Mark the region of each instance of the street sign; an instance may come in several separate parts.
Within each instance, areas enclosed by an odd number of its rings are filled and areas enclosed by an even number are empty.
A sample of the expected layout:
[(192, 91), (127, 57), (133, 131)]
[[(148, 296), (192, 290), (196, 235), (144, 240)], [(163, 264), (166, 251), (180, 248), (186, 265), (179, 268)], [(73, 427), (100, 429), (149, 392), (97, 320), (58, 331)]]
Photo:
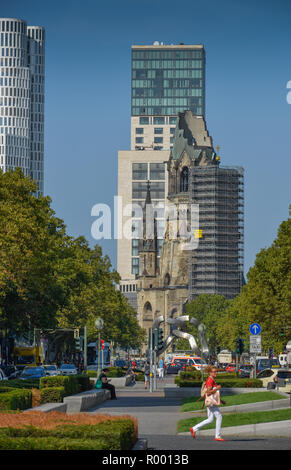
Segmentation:
[(250, 335), (250, 353), (255, 353), (253, 354), (260, 353), (261, 353), (261, 337), (260, 335), (254, 336), (256, 335)]
[(95, 321), (95, 327), (97, 330), (101, 330), (103, 327), (104, 323), (102, 318), (101, 317), (97, 317)]
[(259, 335), (261, 332), (261, 326), (257, 323), (253, 323), (252, 325), (251, 323), (249, 330), (252, 335)]

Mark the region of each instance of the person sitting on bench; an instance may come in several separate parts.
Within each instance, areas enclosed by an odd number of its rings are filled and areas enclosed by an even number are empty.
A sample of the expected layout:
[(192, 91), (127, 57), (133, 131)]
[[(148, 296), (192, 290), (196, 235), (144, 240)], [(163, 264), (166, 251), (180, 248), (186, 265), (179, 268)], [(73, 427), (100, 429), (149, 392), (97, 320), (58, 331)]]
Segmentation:
[(103, 369), (102, 372), (99, 377), (102, 383), (102, 389), (107, 389), (110, 391), (111, 395), (111, 399), (116, 399), (115, 386), (109, 383), (110, 380), (107, 379), (107, 374), (109, 371), (109, 369), (105, 368), (107, 369)]

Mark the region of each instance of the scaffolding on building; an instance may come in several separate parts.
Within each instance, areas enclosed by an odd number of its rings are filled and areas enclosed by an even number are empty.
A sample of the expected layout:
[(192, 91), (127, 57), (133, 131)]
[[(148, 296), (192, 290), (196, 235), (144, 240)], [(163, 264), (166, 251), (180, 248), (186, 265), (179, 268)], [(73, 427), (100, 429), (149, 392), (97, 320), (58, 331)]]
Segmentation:
[(189, 283), (190, 299), (196, 298), (199, 294), (220, 294), (227, 298), (234, 298), (239, 294), (243, 283), (244, 249), (244, 170), (240, 167), (216, 166), (193, 166), (190, 173), (190, 191), (189, 195), (190, 203), (199, 205), (199, 228), (201, 232), (198, 247), (189, 253)]

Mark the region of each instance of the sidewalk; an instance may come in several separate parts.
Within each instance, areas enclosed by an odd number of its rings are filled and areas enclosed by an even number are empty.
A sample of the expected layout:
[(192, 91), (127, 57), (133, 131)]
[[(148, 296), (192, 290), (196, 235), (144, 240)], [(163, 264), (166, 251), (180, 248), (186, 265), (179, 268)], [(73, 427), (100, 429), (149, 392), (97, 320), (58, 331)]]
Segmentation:
[[(203, 445), (202, 439), (208, 436), (213, 436), (213, 430), (201, 430), (199, 433), (200, 440), (194, 442), (189, 432), (177, 434), (177, 422), (182, 419), (193, 417), (194, 412), (180, 412), (182, 398), (164, 398), (164, 385), (174, 383), (174, 376), (166, 377), (164, 381), (157, 380), (157, 390), (151, 393), (144, 389), (144, 384), (138, 381), (135, 385), (120, 389), (116, 389), (117, 400), (109, 400), (86, 412), (95, 414), (126, 415), (135, 416), (138, 420), (139, 438), (146, 438), (149, 442), (149, 447), (152, 445), (160, 445), (163, 450), (176, 448), (187, 449), (191, 449), (199, 443), (199, 446)], [(281, 421), (271, 423), (243, 426), (228, 428), (223, 428), (223, 436), (230, 436), (247, 436), (251, 439), (255, 436), (270, 436), (283, 437), (291, 437), (291, 421)], [(174, 445), (179, 447), (171, 447)]]

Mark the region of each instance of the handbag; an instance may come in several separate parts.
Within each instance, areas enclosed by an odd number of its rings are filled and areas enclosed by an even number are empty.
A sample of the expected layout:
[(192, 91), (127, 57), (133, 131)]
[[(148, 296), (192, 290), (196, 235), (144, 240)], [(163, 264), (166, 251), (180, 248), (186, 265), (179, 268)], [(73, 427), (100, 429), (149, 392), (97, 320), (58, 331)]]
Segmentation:
[(218, 389), (214, 394), (210, 395), (206, 395), (205, 398), (205, 406), (209, 407), (214, 406), (220, 406), (221, 402), (220, 397), (220, 393)]

